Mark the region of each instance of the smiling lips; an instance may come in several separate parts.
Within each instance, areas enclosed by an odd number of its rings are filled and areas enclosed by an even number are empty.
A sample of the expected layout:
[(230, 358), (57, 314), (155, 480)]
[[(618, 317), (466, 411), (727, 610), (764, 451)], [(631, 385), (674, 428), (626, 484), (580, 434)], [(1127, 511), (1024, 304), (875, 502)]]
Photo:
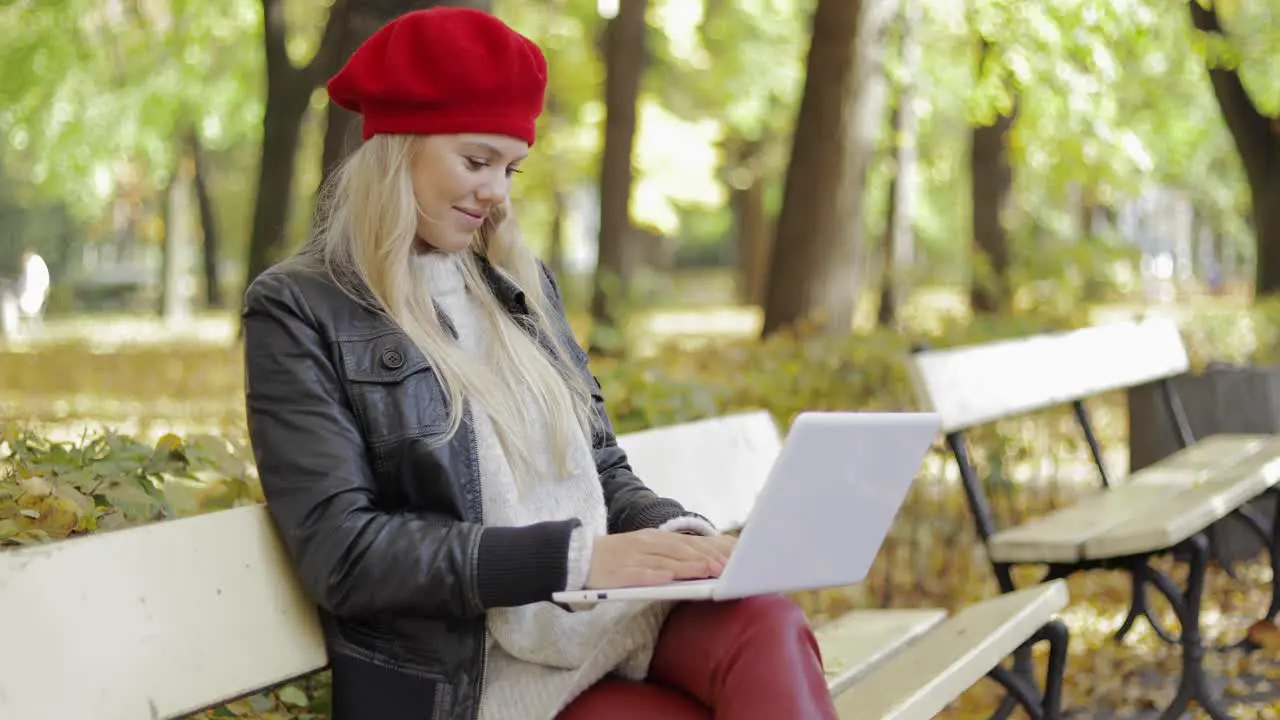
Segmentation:
[(472, 225), (477, 228), (482, 225), (485, 218), (485, 213), (481, 211), (463, 208), (455, 206), (452, 208), (460, 214), (468, 225)]

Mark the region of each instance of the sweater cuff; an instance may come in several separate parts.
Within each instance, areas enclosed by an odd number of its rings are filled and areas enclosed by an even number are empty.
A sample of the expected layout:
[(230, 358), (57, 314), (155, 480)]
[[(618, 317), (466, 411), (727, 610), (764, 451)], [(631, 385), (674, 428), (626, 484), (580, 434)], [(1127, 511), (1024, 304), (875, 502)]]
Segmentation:
[(623, 533), (646, 529), (656, 529), (669, 520), (690, 514), (676, 501), (666, 498), (655, 497), (640, 502), (630, 511), (622, 522), (615, 528), (611, 527), (609, 531)]
[(566, 559), (574, 528), (581, 526), (578, 519), (546, 522), (520, 527), (488, 527), (483, 529), (479, 545), (476, 571), (479, 600), (483, 608), (512, 607), (550, 600), (552, 594), (565, 588), (567, 577)]
[(721, 533), (707, 520), (699, 516), (691, 514), (670, 519), (660, 525), (658, 529), (664, 531), (706, 536), (713, 536)]
[(589, 575), (593, 546), (593, 538), (589, 535), (584, 527), (580, 526), (572, 531), (568, 550), (566, 574), (567, 575), (565, 591), (579, 590), (584, 587)]

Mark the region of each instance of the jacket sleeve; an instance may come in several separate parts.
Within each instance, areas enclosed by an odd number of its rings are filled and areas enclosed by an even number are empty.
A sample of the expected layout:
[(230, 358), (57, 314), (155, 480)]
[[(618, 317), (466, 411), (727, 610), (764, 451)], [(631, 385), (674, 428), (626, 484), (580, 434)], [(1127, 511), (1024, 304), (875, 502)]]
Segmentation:
[(674, 518), (687, 517), (702, 521), (709, 528), (711, 523), (701, 516), (688, 511), (676, 500), (659, 496), (647, 487), (633, 471), (622, 448), (617, 445), (615, 433), (606, 408), (600, 384), (589, 368), (587, 354), (576, 341), (566, 315), (561, 295), (554, 275), (546, 265), (541, 265), (555, 316), (551, 319), (558, 323), (562, 340), (591, 391), (599, 421), (598, 428), (593, 437), (593, 446), (597, 470), (604, 490), (610, 534), (660, 527)]
[(246, 293), (244, 324), (247, 417), (251, 440), (267, 504), (301, 581), (313, 600), (338, 616), (393, 614), (439, 617), (474, 617), (491, 607), (518, 605), (545, 600), (564, 586), (569, 537), (577, 521), (552, 522), (512, 528), (486, 528), (445, 515), (379, 507), (374, 477), (364, 441), (327, 347), (296, 284), (287, 275), (273, 273), (261, 275)]

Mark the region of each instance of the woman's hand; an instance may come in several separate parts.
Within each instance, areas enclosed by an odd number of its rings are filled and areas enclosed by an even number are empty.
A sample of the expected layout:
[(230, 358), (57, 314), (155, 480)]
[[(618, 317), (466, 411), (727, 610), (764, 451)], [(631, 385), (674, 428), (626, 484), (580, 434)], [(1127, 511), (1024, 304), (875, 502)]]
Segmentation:
[(690, 535), (647, 529), (634, 532), (602, 536), (594, 541), (589, 572), (585, 587), (589, 589), (657, 585), (679, 580), (712, 578), (720, 576), (736, 542), (735, 538), (726, 535), (708, 536)]

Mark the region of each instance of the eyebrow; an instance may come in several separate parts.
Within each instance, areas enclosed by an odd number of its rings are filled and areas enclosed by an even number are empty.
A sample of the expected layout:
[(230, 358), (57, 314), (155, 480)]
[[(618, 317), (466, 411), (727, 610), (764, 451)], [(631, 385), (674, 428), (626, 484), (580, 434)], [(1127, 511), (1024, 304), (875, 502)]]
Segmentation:
[[(493, 158), (501, 158), (505, 155), (499, 148), (489, 143), (481, 141), (467, 141), (463, 146), (479, 150)], [(512, 162), (519, 162), (527, 158), (527, 152), (514, 158)]]

